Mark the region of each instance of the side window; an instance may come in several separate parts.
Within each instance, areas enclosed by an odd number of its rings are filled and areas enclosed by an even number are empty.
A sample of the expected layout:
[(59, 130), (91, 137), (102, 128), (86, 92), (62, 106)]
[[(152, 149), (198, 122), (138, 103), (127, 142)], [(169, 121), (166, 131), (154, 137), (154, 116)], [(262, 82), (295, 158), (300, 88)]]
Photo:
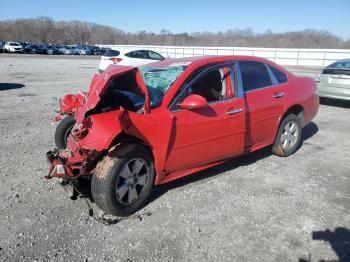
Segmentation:
[(143, 51), (139, 50), (137, 51), (133, 51), (126, 54), (124, 55), (131, 58), (147, 59), (146, 55)]
[(149, 59), (158, 60), (164, 60), (164, 57), (157, 53), (152, 51), (146, 51), (144, 52), (148, 53), (148, 55)]
[[(196, 94), (204, 97), (209, 103), (223, 100), (227, 99), (228, 89), (230, 86), (228, 82), (230, 74), (230, 70), (226, 67), (220, 68), (211, 70), (203, 75), (198, 79), (194, 82), (182, 92), (178, 95), (180, 96), (176, 98), (176, 103), (180, 103), (188, 96), (192, 94)], [(176, 105), (174, 109), (179, 109)]]
[(239, 62), (242, 79), (243, 85), (243, 91), (245, 92), (272, 85), (272, 84), (269, 73), (267, 69), (263, 63), (252, 61), (243, 61)]
[(286, 83), (288, 81), (287, 77), (284, 73), (277, 69), (269, 65), (268, 66), (276, 78), (279, 83), (279, 84)]

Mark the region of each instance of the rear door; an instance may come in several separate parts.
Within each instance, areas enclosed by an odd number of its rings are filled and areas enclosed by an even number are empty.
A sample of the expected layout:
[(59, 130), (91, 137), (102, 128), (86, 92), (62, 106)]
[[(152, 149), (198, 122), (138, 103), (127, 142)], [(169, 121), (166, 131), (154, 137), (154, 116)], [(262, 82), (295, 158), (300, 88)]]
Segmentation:
[(246, 101), (246, 108), (247, 134), (246, 132), (245, 146), (248, 150), (253, 147), (257, 147), (271, 144), (274, 140), (279, 123), (280, 116), (283, 115), (286, 83), (287, 79), (285, 79), (284, 83), (279, 83), (276, 78), (272, 73), (270, 67), (263, 63), (255, 61), (240, 61), (239, 64), (242, 80), (244, 96)]
[[(171, 134), (166, 165), (166, 172), (170, 173), (207, 164), (243, 153), (244, 147), (245, 123), (245, 113), (244, 98), (234, 91), (235, 85), (234, 69), (227, 66), (221, 67), (202, 72), (195, 77), (191, 83), (187, 85), (173, 102), (170, 108), (174, 119)], [(208, 101), (209, 106), (200, 109), (188, 110), (180, 109), (177, 104), (184, 100), (189, 94), (195, 94), (203, 96)]]

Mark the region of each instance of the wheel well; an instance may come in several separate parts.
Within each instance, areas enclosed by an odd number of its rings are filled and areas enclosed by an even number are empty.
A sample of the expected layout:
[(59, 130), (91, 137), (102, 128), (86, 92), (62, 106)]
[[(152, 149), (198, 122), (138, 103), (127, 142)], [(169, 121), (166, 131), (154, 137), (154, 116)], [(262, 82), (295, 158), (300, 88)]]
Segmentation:
[(119, 143), (130, 143), (139, 144), (145, 147), (149, 152), (153, 160), (154, 160), (154, 156), (152, 151), (148, 144), (146, 143), (142, 140), (136, 137), (129, 135), (128, 135), (123, 132), (122, 132), (115, 137), (110, 147), (112, 147), (118, 144)]
[(281, 119), (281, 122), (287, 115), (291, 114), (295, 114), (300, 120), (303, 126), (304, 122), (304, 108), (300, 105), (295, 105), (291, 107), (285, 112), (285, 113)]

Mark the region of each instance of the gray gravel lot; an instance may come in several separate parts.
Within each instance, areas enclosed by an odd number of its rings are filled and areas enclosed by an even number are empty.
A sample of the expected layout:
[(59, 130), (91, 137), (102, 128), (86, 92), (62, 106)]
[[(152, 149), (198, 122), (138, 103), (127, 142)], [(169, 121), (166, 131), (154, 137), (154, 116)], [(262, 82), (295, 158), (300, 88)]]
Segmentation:
[[(339, 260), (350, 261), (350, 117), (350, 103), (330, 100), (321, 105), (318, 115), (303, 131), (303, 144), (297, 153), (287, 158), (280, 158), (270, 154), (268, 148), (158, 188), (150, 203), (134, 217), (107, 226), (88, 217), (85, 203), (81, 200), (72, 202), (54, 179), (47, 181), (43, 179), (48, 167), (44, 156), (46, 151), (54, 147), (53, 135), (55, 130), (50, 124), (58, 105), (58, 100), (62, 95), (87, 89), (99, 62), (97, 57), (81, 57), (9, 55), (0, 54), (0, 243), (0, 261), (36, 260), (41, 261), (258, 261), (299, 261)], [(316, 76), (318, 69), (292, 68), (297, 72)], [(95, 208), (97, 215), (102, 214)]]

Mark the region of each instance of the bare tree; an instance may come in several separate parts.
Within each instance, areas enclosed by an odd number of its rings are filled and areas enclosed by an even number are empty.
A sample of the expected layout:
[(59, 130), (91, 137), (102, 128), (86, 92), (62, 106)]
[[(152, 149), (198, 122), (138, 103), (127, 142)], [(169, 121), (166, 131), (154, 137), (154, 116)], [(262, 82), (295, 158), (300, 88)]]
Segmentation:
[(298, 48), (350, 48), (350, 39), (346, 40), (334, 35), (327, 31), (308, 29), (300, 31), (281, 33), (273, 33), (270, 29), (263, 33), (257, 34), (250, 28), (241, 29), (235, 28), (231, 30), (215, 32), (203, 31), (205, 32), (183, 33), (173, 33), (167, 29), (163, 29), (158, 33), (143, 31), (135, 33), (127, 33), (113, 27), (78, 21), (55, 21), (49, 17), (38, 17), (34, 19), (26, 19), (6, 20), (0, 21), (0, 40), (5, 41), (26, 41), (38, 43), (74, 44), (78, 43), (85, 44), (141, 44), (156, 45), (222, 46), (271, 47)]

